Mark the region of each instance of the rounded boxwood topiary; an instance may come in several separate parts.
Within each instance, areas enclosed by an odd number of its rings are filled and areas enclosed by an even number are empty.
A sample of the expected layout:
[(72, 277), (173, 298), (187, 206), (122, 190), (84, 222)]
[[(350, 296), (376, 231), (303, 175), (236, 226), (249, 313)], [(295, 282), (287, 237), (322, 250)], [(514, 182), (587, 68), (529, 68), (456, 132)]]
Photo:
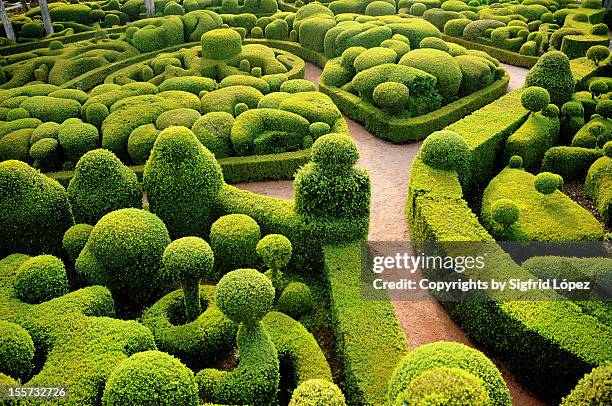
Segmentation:
[(99, 103), (92, 103), (87, 106), (85, 111), (85, 115), (87, 122), (93, 125), (98, 128), (101, 128), (103, 120), (109, 115), (109, 111), (105, 104)]
[(199, 405), (197, 386), (193, 372), (172, 355), (158, 351), (145, 351), (133, 355), (119, 364), (111, 373), (106, 383), (101, 403), (106, 406), (117, 406), (121, 405), (146, 406), (154, 404), (160, 406), (172, 406), (176, 405), (193, 406)]
[(65, 152), (68, 159), (76, 161), (84, 154), (88, 151), (95, 149), (99, 143), (99, 137), (98, 130), (94, 125), (86, 123), (63, 123), (60, 128), (58, 134), (58, 140)]
[(427, 10), (427, 6), (425, 4), (421, 3), (415, 3), (410, 6), (409, 13), (414, 16), (422, 16), (425, 11)]
[(409, 90), (407, 86), (401, 83), (393, 82), (383, 82), (375, 87), (372, 95), (375, 104), (386, 111), (391, 114), (401, 114), (409, 102), (410, 96)]
[(568, 57), (563, 53), (559, 51), (550, 51), (541, 56), (526, 76), (525, 87), (538, 86), (547, 90), (551, 98), (551, 102), (559, 106), (569, 101), (574, 93), (575, 83), (571, 70)]
[(591, 28), (591, 34), (595, 35), (606, 36), (608, 33), (608, 29), (607, 25), (603, 23), (598, 23), (600, 24), (594, 24)]
[(245, 103), (239, 102), (241, 103), (237, 103), (234, 108), (234, 116), (237, 117), (241, 114), (249, 110), (249, 108), (247, 104)]
[(115, 14), (106, 14), (104, 17), (104, 21), (103, 26), (106, 27), (113, 27), (119, 25), (120, 25), (121, 21), (119, 16)]
[(372, 2), (367, 5), (365, 11), (365, 15), (372, 16), (377, 16), (396, 15), (396, 10), (395, 5), (389, 3), (381, 0), (377, 0)]
[(187, 321), (192, 321), (197, 319), (201, 312), (200, 296), (199, 291), (200, 280), (206, 275), (210, 275), (214, 264), (214, 257), (213, 252), (208, 243), (198, 237), (184, 237), (174, 241), (166, 247), (162, 259), (164, 267), (172, 274), (177, 275), (182, 287)]
[(523, 167), (523, 160), (521, 156), (517, 155), (513, 155), (509, 160), (509, 167), (517, 169)]
[(350, 167), (356, 163), (359, 158), (359, 150), (357, 145), (351, 137), (341, 134), (332, 133), (320, 137), (313, 143), (311, 157), (312, 161), (324, 168)]
[(192, 130), (200, 142), (214, 154), (217, 159), (231, 156), (234, 154), (233, 147), (230, 136), (234, 120), (233, 116), (226, 112), (211, 112), (204, 115), (193, 124)]
[(597, 114), (609, 119), (612, 119), (612, 100), (606, 99), (608, 100), (602, 100), (598, 102), (595, 110)]
[(593, 369), (590, 373), (586, 374), (578, 383), (574, 389), (562, 401), (560, 406), (584, 406), (612, 404), (612, 364), (608, 364)]
[(27, 110), (23, 108), (16, 108), (9, 110), (6, 114), (6, 121), (11, 121), (26, 118), (30, 118), (31, 116), (28, 110)]
[(329, 124), (322, 122), (315, 122), (309, 125), (309, 131), (313, 138), (316, 139), (323, 135), (327, 134), (330, 132), (330, 128)]
[(459, 368), (436, 368), (426, 372), (413, 379), (408, 388), (395, 399), (395, 406), (413, 405), (418, 406), (433, 405), (431, 404), (450, 406), (486, 406), (491, 405), (491, 400), (483, 385), (483, 380)]
[(463, 138), (458, 134), (452, 131), (446, 130), (442, 130), (433, 133), (428, 136), (423, 143), (420, 153), (422, 161), (433, 168), (444, 170), (454, 170), (458, 172), (463, 171), (469, 163), (471, 153), (469, 147)]
[(553, 118), (555, 118), (559, 116), (560, 111), (559, 107), (554, 104), (550, 103), (542, 110), (542, 114), (546, 117)]
[(428, 48), (437, 49), (446, 52), (448, 52), (449, 48), (448, 44), (443, 40), (441, 38), (435, 37), (424, 37), (419, 44), (419, 48)]
[(161, 266), (162, 255), (166, 247), (171, 241), (166, 227), (160, 218), (149, 212), (140, 209), (126, 208), (109, 213), (98, 221), (91, 232), (88, 242), (76, 261), (75, 268), (78, 274), (90, 284), (102, 285), (109, 289), (118, 303), (126, 307), (131, 307), (149, 304), (170, 289), (176, 278)]
[(256, 246), (256, 252), (266, 267), (279, 270), (287, 266), (291, 258), (292, 250), (292, 244), (288, 238), (279, 234), (269, 234), (259, 241)]
[(292, 282), (287, 285), (280, 296), (277, 304), (278, 310), (296, 319), (305, 314), (309, 313), (313, 307), (313, 300), (310, 288), (306, 284), (299, 282)]
[(32, 258), (23, 263), (19, 268), (19, 272), (15, 281), (15, 290), (19, 299), (27, 303), (34, 304), (41, 303), (63, 295), (69, 292), (66, 270), (62, 261), (56, 257), (49, 255), (41, 255)]
[(52, 50), (57, 50), (62, 49), (64, 48), (64, 44), (60, 41), (58, 40), (54, 40), (49, 43), (49, 49)]
[(301, 383), (296, 389), (295, 388), (288, 406), (346, 406), (345, 397), (339, 388), (332, 382), (321, 379), (311, 379)]
[(0, 162), (0, 258), (15, 252), (30, 254), (37, 254), (44, 252), (58, 255), (62, 252), (61, 237), (74, 223), (70, 205), (65, 189), (56, 181), (43, 175), (24, 162), (12, 160)]
[(589, 84), (589, 91), (593, 96), (594, 97), (598, 97), (608, 91), (608, 85), (606, 81), (607, 80), (596, 80)]
[(519, 208), (516, 203), (509, 199), (502, 198), (494, 202), (491, 208), (491, 215), (494, 221), (499, 224), (505, 227), (508, 227), (515, 223), (518, 220), (520, 212)]
[(163, 10), (163, 12), (164, 16), (177, 15), (183, 15), (184, 11), (183, 7), (179, 4), (173, 1), (166, 3), (166, 4)]
[(44, 138), (34, 143), (30, 148), (29, 153), (34, 160), (34, 167), (44, 170), (48, 170), (59, 165), (60, 150), (58, 141), (53, 138)]
[(137, 208), (142, 208), (142, 192), (136, 174), (126, 166), (110, 151), (103, 149), (97, 149), (86, 153), (77, 163), (74, 175), (70, 181), (67, 190), (69, 199), (71, 203), (75, 220), (78, 223), (94, 224), (106, 214), (119, 209), (132, 207)]
[(34, 129), (30, 140), (30, 144), (33, 145), (39, 140), (46, 138), (52, 138), (57, 139), (59, 130), (61, 125), (57, 123), (53, 122), (46, 122), (41, 124)]
[(128, 147), (127, 145), (128, 152), (135, 164), (140, 165), (145, 164), (148, 158), (157, 138), (161, 131), (156, 128), (154, 124), (146, 124), (138, 127), (132, 131), (128, 139)]
[[(21, 326), (4, 320), (0, 320), (0, 371), (12, 377), (23, 379), (27, 378), (32, 371), (34, 354), (35, 349), (33, 341), (28, 332)], [(8, 382), (3, 382), (0, 376), (0, 385), (11, 384)]]
[(240, 54), (242, 50), (242, 39), (239, 33), (229, 28), (225, 28), (223, 29), (214, 29), (203, 34), (201, 38), (202, 48), (202, 55), (204, 58), (216, 60), (225, 60), (236, 56)]
[(447, 53), (438, 49), (424, 48), (426, 49), (415, 49), (405, 54), (399, 61), (399, 65), (410, 66), (424, 71), (436, 77), (437, 78), (436, 89), (446, 104), (450, 102), (456, 98), (461, 84), (462, 74), (459, 64), (454, 58)]
[(606, 46), (602, 45), (593, 45), (587, 50), (586, 57), (590, 60), (597, 66), (599, 66), (599, 63), (607, 58), (610, 54), (610, 50)]
[(172, 126), (181, 126), (191, 128), (196, 121), (201, 117), (201, 114), (196, 110), (188, 108), (180, 108), (167, 111), (163, 113), (158, 117), (156, 121), (156, 125), (157, 129), (162, 130)]
[(541, 87), (535, 86), (530, 86), (532, 87), (525, 88), (521, 96), (521, 102), (524, 108), (528, 109), (532, 112), (536, 112), (540, 111), (546, 107), (550, 102), (550, 96), (547, 90)]
[(217, 195), (223, 183), (222, 171), (213, 154), (202, 145), (191, 130), (183, 127), (170, 127), (159, 134), (144, 169), (143, 178), (143, 185), (149, 199), (150, 211), (158, 215), (165, 223), (173, 238), (179, 238), (185, 236), (208, 236), (214, 217), (213, 209)]
[(289, 93), (296, 93), (316, 91), (315, 85), (311, 81), (303, 79), (292, 79), (283, 82), (280, 86), (279, 91)]
[(74, 263), (85, 246), (93, 229), (92, 225), (81, 223), (73, 226), (67, 230), (63, 237), (62, 242), (64, 248), (68, 254), (70, 260)]
[(561, 113), (563, 116), (574, 117), (584, 117), (584, 108), (580, 102), (572, 101), (564, 103), (561, 107)]
[(559, 188), (559, 182), (558, 175), (550, 172), (543, 172), (536, 175), (534, 179), (534, 186), (537, 191), (543, 194), (550, 194)]
[(254, 269), (237, 269), (223, 276), (217, 285), (216, 300), (217, 306), (228, 318), (237, 323), (244, 323), (247, 325), (254, 325), (259, 321), (271, 310), (274, 298), (274, 288), (271, 282), (266, 276)]
[(612, 141), (608, 141), (603, 147), (603, 149), (605, 156), (612, 158)]
[(511, 406), (511, 398), (508, 388), (501, 374), (493, 363), (482, 353), (461, 343), (440, 341), (434, 343), (423, 345), (408, 353), (398, 364), (390, 380), (388, 394), (390, 399), (396, 399), (400, 393), (404, 392), (414, 380), (424, 373), (439, 368), (459, 368), (481, 379), (493, 406)]
[(216, 274), (220, 276), (232, 270), (255, 265), (257, 258), (256, 248), (261, 236), (260, 228), (256, 221), (244, 214), (232, 214), (221, 217), (213, 223), (210, 232), (210, 243), (215, 255), (216, 263)]

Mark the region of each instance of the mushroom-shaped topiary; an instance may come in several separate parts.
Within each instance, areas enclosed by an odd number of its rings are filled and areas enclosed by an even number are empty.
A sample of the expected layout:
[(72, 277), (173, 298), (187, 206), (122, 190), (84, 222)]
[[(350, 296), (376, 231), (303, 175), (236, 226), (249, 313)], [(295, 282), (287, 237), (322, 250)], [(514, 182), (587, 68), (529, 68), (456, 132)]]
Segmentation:
[(15, 290), (19, 299), (27, 303), (36, 304), (44, 302), (68, 293), (69, 290), (66, 270), (62, 261), (56, 257), (49, 255), (41, 255), (29, 259), (21, 265), (15, 282)]
[(597, 66), (599, 66), (599, 63), (607, 58), (610, 54), (610, 50), (606, 46), (602, 45), (592, 45), (587, 51), (586, 55), (588, 59), (592, 61)]
[(94, 224), (106, 214), (119, 209), (131, 207), (138, 208), (142, 207), (142, 193), (139, 182), (135, 173), (121, 162), (112, 152), (104, 149), (97, 149), (84, 154), (76, 165), (74, 176), (70, 181), (67, 190), (76, 223)]
[(608, 364), (595, 368), (582, 378), (568, 396), (563, 399), (560, 406), (578, 406), (599, 405), (612, 404), (612, 364)]
[(359, 150), (356, 143), (347, 135), (331, 133), (321, 137), (312, 145), (312, 161), (324, 168), (336, 169), (345, 168), (349, 168), (356, 163), (359, 158)]
[(228, 318), (237, 323), (243, 323), (247, 325), (253, 325), (258, 322), (271, 310), (274, 298), (274, 288), (271, 282), (266, 276), (254, 269), (238, 269), (223, 276), (217, 285), (216, 302), (218, 307)]
[[(0, 320), (0, 371), (7, 374), (12, 377), (23, 379), (27, 378), (30, 374), (33, 368), (34, 349), (34, 343), (28, 332), (21, 326), (4, 320)], [(8, 384), (0, 379), (0, 385)]]
[(520, 213), (519, 208), (512, 200), (503, 198), (494, 202), (491, 208), (491, 215), (494, 221), (499, 224), (505, 227), (509, 227), (517, 221)]
[(507, 165), (511, 168), (518, 169), (523, 167), (523, 160), (521, 156), (517, 155), (513, 155), (509, 160), (509, 165)]
[(425, 164), (437, 169), (446, 170), (454, 170), (465, 177), (471, 155), (469, 147), (463, 138), (455, 132), (447, 130), (441, 130), (433, 133), (427, 137), (423, 143), (420, 153), (421, 158)]
[(242, 51), (242, 39), (239, 33), (232, 29), (228, 28), (221, 28), (208, 31), (202, 35), (201, 39), (202, 49), (202, 55), (204, 58), (216, 60), (225, 60), (239, 55)]
[(111, 373), (106, 383), (101, 403), (106, 406), (121, 405), (142, 406), (154, 405), (163, 406), (173, 406), (177, 405), (192, 406), (199, 406), (197, 385), (192, 371), (183, 364), (176, 358), (166, 353), (158, 351), (147, 351), (137, 353), (120, 363)]
[(394, 406), (415, 405), (422, 405), (471, 406), (490, 406), (492, 402), (485, 388), (481, 379), (470, 373), (460, 368), (436, 368), (425, 372), (414, 378), (406, 390), (399, 394), (395, 400)]
[(534, 186), (537, 191), (543, 194), (547, 195), (552, 193), (559, 188), (560, 184), (559, 180), (559, 176), (553, 173), (549, 172), (543, 172), (535, 176), (534, 182)]
[(521, 102), (524, 108), (528, 109), (533, 113), (543, 110), (550, 102), (550, 96), (547, 90), (541, 87), (536, 86), (532, 86), (525, 89), (524, 90), (521, 96)]
[(409, 90), (407, 86), (401, 83), (393, 82), (385, 82), (378, 85), (374, 88), (372, 96), (375, 104), (390, 114), (394, 114), (398, 115), (402, 113), (406, 106), (410, 98)]
[(85, 246), (93, 229), (92, 225), (81, 223), (83, 224), (77, 224), (69, 228), (64, 235), (62, 241), (63, 246), (72, 262), (74, 263)]
[(608, 91), (608, 85), (606, 81), (604, 80), (596, 80), (589, 84), (589, 91), (592, 95), (593, 98), (599, 98), (600, 96)]
[(294, 391), (290, 401), (289, 406), (346, 406), (345, 397), (339, 388), (332, 382), (321, 379), (310, 379), (300, 384)]
[(188, 322), (197, 319), (201, 312), (201, 308), (199, 290), (200, 281), (204, 275), (210, 275), (213, 268), (214, 260), (214, 256), (212, 250), (207, 242), (198, 237), (184, 237), (174, 241), (166, 247), (162, 259), (163, 264), (167, 271), (173, 274), (178, 275), (183, 291), (186, 318)]
[(221, 217), (213, 223), (210, 233), (210, 243), (215, 256), (215, 267), (217, 276), (221, 276), (228, 272), (238, 268), (251, 266), (255, 265), (257, 257), (256, 250), (257, 245), (261, 237), (261, 231), (259, 226), (255, 220), (248, 216), (243, 214), (231, 214)]
[(313, 300), (311, 290), (306, 284), (299, 282), (292, 282), (283, 290), (277, 303), (278, 310), (296, 319), (298, 319), (301, 315), (309, 313), (313, 307)]
[(272, 282), (276, 292), (278, 298), (285, 287), (284, 275), (281, 270), (288, 265), (291, 258), (292, 250), (292, 246), (290, 240), (284, 236), (279, 234), (269, 234), (263, 238), (257, 243), (256, 252), (262, 260), (265, 266), (269, 268), (264, 274), (269, 277)]

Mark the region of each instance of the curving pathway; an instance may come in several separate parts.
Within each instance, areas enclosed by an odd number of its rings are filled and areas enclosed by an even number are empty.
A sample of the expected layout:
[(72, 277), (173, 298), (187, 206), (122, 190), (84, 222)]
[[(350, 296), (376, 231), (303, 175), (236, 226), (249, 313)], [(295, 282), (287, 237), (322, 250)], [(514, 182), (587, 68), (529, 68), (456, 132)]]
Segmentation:
[[(359, 124), (345, 116), (351, 135), (359, 145), (361, 156), (357, 165), (368, 169), (372, 183), (371, 216), (369, 239), (373, 241), (387, 241), (410, 240), (405, 213), (405, 201), (408, 189), (410, 167), (421, 146), (421, 142), (409, 144), (397, 145), (382, 140), (370, 134)], [(410, 349), (428, 343), (441, 340), (461, 342), (469, 346), (476, 347), (455, 322), (448, 315), (441, 305), (433, 297), (428, 301), (394, 301), (396, 314), (401, 324)], [(285, 199), (293, 199), (293, 181), (265, 181), (250, 183), (240, 183), (234, 186), (265, 195)], [(514, 405), (527, 406), (539, 406), (543, 404), (527, 393), (523, 387), (514, 380), (507, 370), (498, 365), (511, 391)], [(509, 90), (513, 90), (522, 86), (527, 69), (502, 64), (511, 76)], [(306, 63), (305, 78), (318, 85), (321, 69), (310, 63)]]

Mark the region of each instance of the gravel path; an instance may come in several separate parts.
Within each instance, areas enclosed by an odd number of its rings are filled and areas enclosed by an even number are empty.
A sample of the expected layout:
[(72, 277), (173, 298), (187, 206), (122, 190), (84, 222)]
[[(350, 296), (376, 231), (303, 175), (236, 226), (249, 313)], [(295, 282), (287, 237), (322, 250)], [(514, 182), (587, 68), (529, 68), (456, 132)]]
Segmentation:
[[(412, 162), (421, 147), (421, 143), (398, 145), (387, 142), (373, 136), (360, 125), (345, 116), (351, 135), (359, 145), (361, 157), (357, 165), (368, 169), (372, 184), (371, 217), (369, 236), (370, 241), (394, 241), (409, 240), (405, 212), (405, 200), (407, 195), (409, 180), (409, 170)], [(474, 345), (456, 323), (448, 315), (441, 305), (433, 297), (428, 301), (394, 301), (397, 316), (401, 324), (410, 348), (414, 348), (427, 343), (443, 340), (461, 342), (474, 347)], [(293, 181), (265, 181), (250, 183), (239, 183), (237, 187), (270, 196), (286, 199), (293, 199)], [(514, 405), (527, 406), (538, 406), (542, 404), (525, 391), (510, 375), (504, 368), (500, 367), (512, 394)], [(502, 64), (511, 76), (509, 90), (513, 90), (522, 86), (527, 69)], [(306, 65), (305, 78), (317, 84), (322, 70), (308, 62)]]

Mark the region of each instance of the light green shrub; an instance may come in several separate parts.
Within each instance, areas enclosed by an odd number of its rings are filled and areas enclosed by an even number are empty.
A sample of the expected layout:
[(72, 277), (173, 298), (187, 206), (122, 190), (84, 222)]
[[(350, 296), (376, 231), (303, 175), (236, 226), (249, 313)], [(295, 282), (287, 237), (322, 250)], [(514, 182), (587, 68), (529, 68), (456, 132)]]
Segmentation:
[(231, 214), (221, 217), (213, 223), (210, 232), (210, 243), (216, 259), (215, 267), (217, 276), (221, 276), (235, 269), (251, 266), (257, 264), (257, 257), (256, 248), (261, 236), (261, 231), (259, 226), (255, 220), (248, 216), (243, 214)]

